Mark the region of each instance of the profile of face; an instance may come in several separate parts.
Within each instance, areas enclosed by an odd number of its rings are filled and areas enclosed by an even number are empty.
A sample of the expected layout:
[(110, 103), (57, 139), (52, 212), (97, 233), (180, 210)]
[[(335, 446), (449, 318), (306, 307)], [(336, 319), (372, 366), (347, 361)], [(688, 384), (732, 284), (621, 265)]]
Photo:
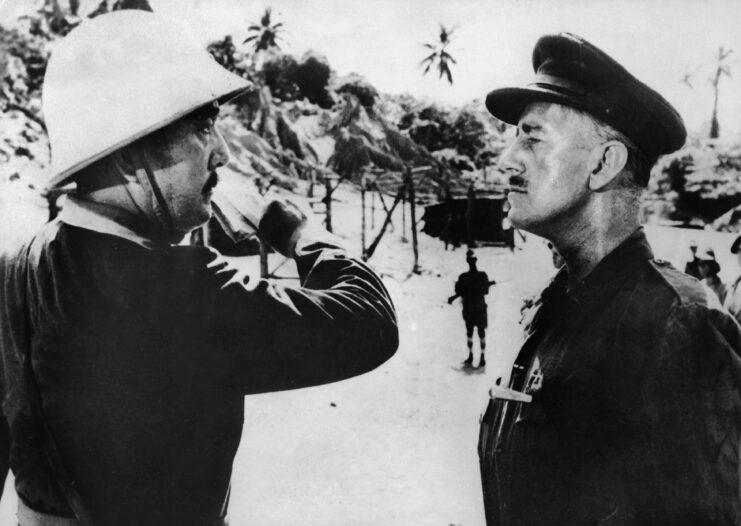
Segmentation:
[(593, 150), (598, 144), (591, 134), (592, 125), (586, 117), (558, 104), (537, 102), (527, 106), (519, 120), (515, 139), (500, 159), (499, 165), (509, 176), (509, 192), (507, 198), (511, 206), (508, 216), (514, 226), (545, 237), (567, 228), (571, 221), (580, 214), (590, 194), (588, 183)]
[(158, 165), (154, 171), (157, 184), (170, 211), (176, 233), (183, 236), (209, 219), (212, 213), (211, 198), (218, 179), (216, 169), (226, 164), (229, 159), (229, 150), (223, 137), (216, 125), (219, 109), (216, 102), (194, 112), (161, 131), (158, 136), (163, 138), (162, 148), (157, 158)]

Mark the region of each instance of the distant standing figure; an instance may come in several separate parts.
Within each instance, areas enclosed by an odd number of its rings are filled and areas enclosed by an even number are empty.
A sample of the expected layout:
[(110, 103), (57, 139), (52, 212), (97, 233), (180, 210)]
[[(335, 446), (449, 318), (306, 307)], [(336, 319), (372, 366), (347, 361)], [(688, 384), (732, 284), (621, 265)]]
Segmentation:
[(689, 245), (689, 248), (692, 254), (692, 258), (686, 263), (684, 271), (685, 273), (694, 277), (700, 280), (702, 279), (699, 268), (699, 260), (697, 256), (697, 251), (698, 245), (696, 241), (692, 240)]
[(514, 228), (511, 222), (508, 217), (510, 206), (508, 201), (505, 201), (502, 207), (502, 223), (501, 227), (506, 245), (512, 253), (515, 249), (515, 245)]
[[(730, 286), (727, 287), (727, 294), (724, 302), (724, 306), (741, 324), (741, 273)], [(741, 265), (741, 236), (738, 236), (731, 245), (730, 251), (737, 256), (740, 267)]]
[(448, 304), (452, 304), (455, 299), (460, 297), (462, 301), (462, 313), (466, 328), (468, 356), (463, 363), (469, 367), (473, 362), (473, 330), (477, 328), (480, 344), (480, 356), (479, 367), (485, 366), (485, 341), (486, 329), (488, 324), (487, 307), (485, 296), (489, 290), (489, 286), (495, 282), (489, 280), (487, 274), (478, 270), (476, 265), (477, 259), (472, 250), (467, 250), (467, 262), (470, 269), (460, 275), (455, 285), (455, 295), (448, 298)]
[(700, 251), (697, 257), (699, 264), (698, 266), (703, 284), (715, 293), (722, 305), (726, 298), (727, 288), (718, 275), (720, 271), (720, 266), (716, 260), (713, 249), (708, 247)]

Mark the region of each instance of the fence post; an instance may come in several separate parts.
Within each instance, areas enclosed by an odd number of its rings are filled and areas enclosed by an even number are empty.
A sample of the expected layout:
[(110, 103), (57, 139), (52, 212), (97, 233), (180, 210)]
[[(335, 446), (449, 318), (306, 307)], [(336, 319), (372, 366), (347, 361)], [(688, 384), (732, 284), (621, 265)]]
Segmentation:
[(361, 201), (361, 256), (364, 261), (366, 258), (366, 190), (366, 185), (365, 174), (361, 172), (360, 179)]
[(410, 209), (410, 225), (412, 237), (412, 242), (414, 258), (414, 262), (412, 272), (418, 274), (420, 273), (417, 234), (415, 196), (415, 187), (411, 169), (408, 168), (406, 174), (406, 184), (409, 197)]
[(324, 179), (325, 187), (325, 197), (324, 197), (326, 209), (326, 215), (325, 224), (326, 228), (329, 232), (333, 232), (332, 223), (332, 189), (330, 177), (329, 178), (326, 174)]
[(259, 245), (260, 269), (260, 274), (262, 278), (269, 278), (268, 259), (268, 249), (264, 242), (260, 240)]

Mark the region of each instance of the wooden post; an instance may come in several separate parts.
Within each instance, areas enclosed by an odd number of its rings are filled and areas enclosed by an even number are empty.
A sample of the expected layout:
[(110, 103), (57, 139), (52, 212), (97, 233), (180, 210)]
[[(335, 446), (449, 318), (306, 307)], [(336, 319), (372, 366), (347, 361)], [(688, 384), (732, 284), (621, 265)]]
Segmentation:
[(260, 241), (259, 245), (260, 253), (259, 251), (260, 263), (260, 274), (263, 279), (269, 277), (268, 260), (268, 248), (263, 241)]
[(418, 274), (420, 273), (419, 262), (416, 216), (415, 187), (413, 177), (410, 169), (407, 169), (406, 175), (407, 183), (407, 189), (409, 197), (410, 209), (410, 225), (412, 236), (412, 242), (414, 257), (414, 262), (412, 272)]
[(371, 230), (375, 230), (375, 222), (376, 202), (376, 197), (375, 192), (371, 192)]
[(474, 244), (473, 227), (473, 210), (475, 198), (474, 188), (472, 182), (469, 186), (467, 194), (467, 203), (465, 215), (466, 223), (466, 236), (467, 244), (468, 248), (473, 248)]
[(402, 184), (398, 189), (396, 197), (389, 210), (380, 231), (366, 252), (366, 256), (365, 260), (368, 260), (374, 253), (382, 238), (383, 237), (388, 226), (391, 222), (391, 218), (396, 207), (403, 197), (406, 192), (405, 185)]
[[(380, 201), (385, 213), (387, 214), (389, 213), (389, 209), (385, 202), (382, 191), (378, 186), (376, 182), (374, 182), (372, 187), (378, 194), (379, 201)], [(394, 228), (393, 220), (391, 220), (390, 225), (390, 231), (393, 232)]]
[(365, 261), (366, 255), (366, 224), (365, 201), (365, 197), (366, 193), (365, 186), (365, 174), (361, 172), (360, 179), (361, 201), (361, 256)]
[(408, 242), (408, 239), (406, 237), (406, 193), (407, 195), (406, 188), (406, 180), (402, 185), (403, 190), (402, 195), (402, 231), (401, 242)]
[(332, 223), (332, 189), (330, 177), (325, 175), (325, 197), (324, 197), (326, 209), (325, 227), (329, 232), (333, 232)]
[(310, 175), (310, 181), (308, 190), (307, 195), (308, 198), (313, 198), (314, 196), (314, 187), (316, 180), (316, 171), (313, 167), (309, 167)]

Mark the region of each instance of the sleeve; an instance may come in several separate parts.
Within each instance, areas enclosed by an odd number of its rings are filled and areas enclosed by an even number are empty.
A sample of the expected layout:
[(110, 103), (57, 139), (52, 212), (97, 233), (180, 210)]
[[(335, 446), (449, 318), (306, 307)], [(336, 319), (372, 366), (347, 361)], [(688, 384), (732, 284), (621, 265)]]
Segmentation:
[(489, 279), (487, 274), (483, 271), (481, 274), (481, 284), (484, 296), (485, 295), (487, 295), (489, 291), (490, 287)]
[(640, 485), (644, 518), (658, 523), (689, 524), (741, 524), (741, 492), (739, 454), (741, 442), (741, 332), (737, 323), (725, 313), (717, 309), (696, 303), (676, 306), (667, 318), (654, 360), (650, 360), (650, 368), (644, 376), (643, 397), (647, 428), (646, 438), (648, 455), (644, 467), (650, 478)]
[(218, 256), (209, 263), (208, 330), (219, 347), (230, 353), (238, 388), (246, 394), (291, 389), (334, 382), (370, 371), (390, 358), (398, 347), (398, 327), (393, 303), (379, 277), (364, 263), (348, 256), (328, 232), (312, 233), (307, 231), (296, 244), (295, 257), (301, 284), (301, 288), (290, 288), (269, 280), (262, 279), (252, 283), (225, 258)]

